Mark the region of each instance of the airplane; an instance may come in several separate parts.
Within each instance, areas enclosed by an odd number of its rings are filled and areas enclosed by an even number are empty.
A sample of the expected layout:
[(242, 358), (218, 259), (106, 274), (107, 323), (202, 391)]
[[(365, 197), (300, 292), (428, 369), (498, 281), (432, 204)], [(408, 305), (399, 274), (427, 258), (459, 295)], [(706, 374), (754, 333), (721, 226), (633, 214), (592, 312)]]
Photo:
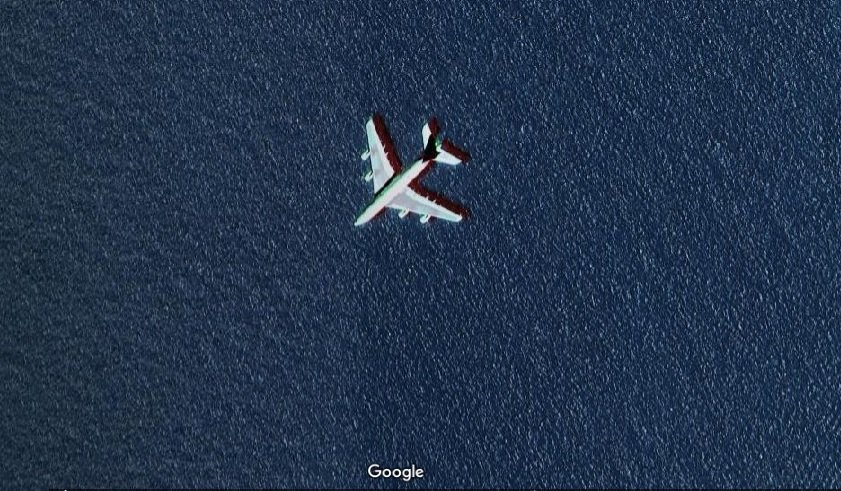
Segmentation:
[(450, 140), (438, 138), (439, 128), (437, 121), (432, 117), (422, 128), (424, 150), (408, 169), (404, 171), (382, 116), (375, 114), (366, 121), (366, 129), (368, 148), (361, 156), (362, 161), (371, 159), (371, 171), (364, 176), (365, 181), (373, 181), (374, 198), (354, 222), (357, 227), (365, 224), (386, 208), (398, 210), (398, 216), (402, 219), (410, 213), (420, 214), (420, 222), (426, 224), (432, 217), (459, 223), (464, 217), (464, 213), (447, 203), (437, 202), (431, 192), (423, 188), (417, 183), (417, 179), (435, 162), (454, 166), (468, 161), (470, 157), (467, 152), (457, 147)]

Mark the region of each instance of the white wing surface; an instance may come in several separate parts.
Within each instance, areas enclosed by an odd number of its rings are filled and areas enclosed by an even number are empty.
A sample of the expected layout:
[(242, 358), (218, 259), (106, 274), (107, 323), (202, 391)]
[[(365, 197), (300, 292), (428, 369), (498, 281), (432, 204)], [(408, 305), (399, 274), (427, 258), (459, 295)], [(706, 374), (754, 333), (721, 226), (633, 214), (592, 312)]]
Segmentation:
[(418, 214), (454, 222), (458, 222), (462, 220), (463, 216), (456, 211), (449, 208), (443, 204), (437, 203), (428, 197), (422, 196), (410, 188), (406, 188), (402, 193), (398, 195), (389, 203), (388, 207), (400, 210), (406, 210)]
[(366, 130), (373, 176), (374, 192), (378, 191), (392, 178), (395, 173), (399, 173), (401, 169), (401, 165), (400, 161), (382, 117), (377, 114), (367, 121)]

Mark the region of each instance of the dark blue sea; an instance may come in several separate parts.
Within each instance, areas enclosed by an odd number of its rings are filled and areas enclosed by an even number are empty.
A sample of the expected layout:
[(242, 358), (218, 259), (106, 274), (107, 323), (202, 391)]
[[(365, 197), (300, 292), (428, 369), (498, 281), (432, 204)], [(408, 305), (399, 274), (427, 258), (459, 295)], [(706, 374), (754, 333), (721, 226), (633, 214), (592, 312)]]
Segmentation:
[[(77, 487), (839, 487), (841, 480), (841, 2), (656, 2), (322, 2), (6, 2), (0, 4), (0, 488)], [(471, 218), (459, 224), (400, 219), (392, 212), (359, 229), (352, 223), (372, 197), (359, 156), (366, 147), (364, 121), (381, 112), (405, 164), (422, 150), (421, 123), (434, 114), (447, 136), (473, 154), (466, 167), (438, 166), (422, 184), (469, 208)], [(425, 477), (408, 482), (369, 478), (366, 468), (375, 462), (384, 467), (423, 467)]]

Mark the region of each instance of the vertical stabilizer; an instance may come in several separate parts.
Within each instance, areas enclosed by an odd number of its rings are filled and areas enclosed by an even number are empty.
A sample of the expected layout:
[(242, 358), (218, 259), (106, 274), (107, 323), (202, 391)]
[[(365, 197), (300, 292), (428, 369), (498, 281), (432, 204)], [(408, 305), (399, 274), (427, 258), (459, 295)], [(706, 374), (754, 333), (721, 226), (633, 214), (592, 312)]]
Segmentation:
[(430, 145), (430, 140), (436, 139), (440, 130), (437, 120), (435, 118), (431, 118), (423, 127), (422, 131), (423, 141), (423, 147), (426, 148)]

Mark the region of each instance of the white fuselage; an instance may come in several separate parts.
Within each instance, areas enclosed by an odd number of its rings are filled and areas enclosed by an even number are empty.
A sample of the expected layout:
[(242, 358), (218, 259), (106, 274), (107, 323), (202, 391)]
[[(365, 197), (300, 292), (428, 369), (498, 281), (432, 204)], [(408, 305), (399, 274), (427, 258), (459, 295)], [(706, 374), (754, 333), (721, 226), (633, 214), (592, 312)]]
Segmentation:
[(356, 227), (369, 221), (385, 208), (415, 180), (434, 160), (417, 160), (403, 173), (396, 176), (377, 193), (371, 203), (360, 215), (355, 223)]

